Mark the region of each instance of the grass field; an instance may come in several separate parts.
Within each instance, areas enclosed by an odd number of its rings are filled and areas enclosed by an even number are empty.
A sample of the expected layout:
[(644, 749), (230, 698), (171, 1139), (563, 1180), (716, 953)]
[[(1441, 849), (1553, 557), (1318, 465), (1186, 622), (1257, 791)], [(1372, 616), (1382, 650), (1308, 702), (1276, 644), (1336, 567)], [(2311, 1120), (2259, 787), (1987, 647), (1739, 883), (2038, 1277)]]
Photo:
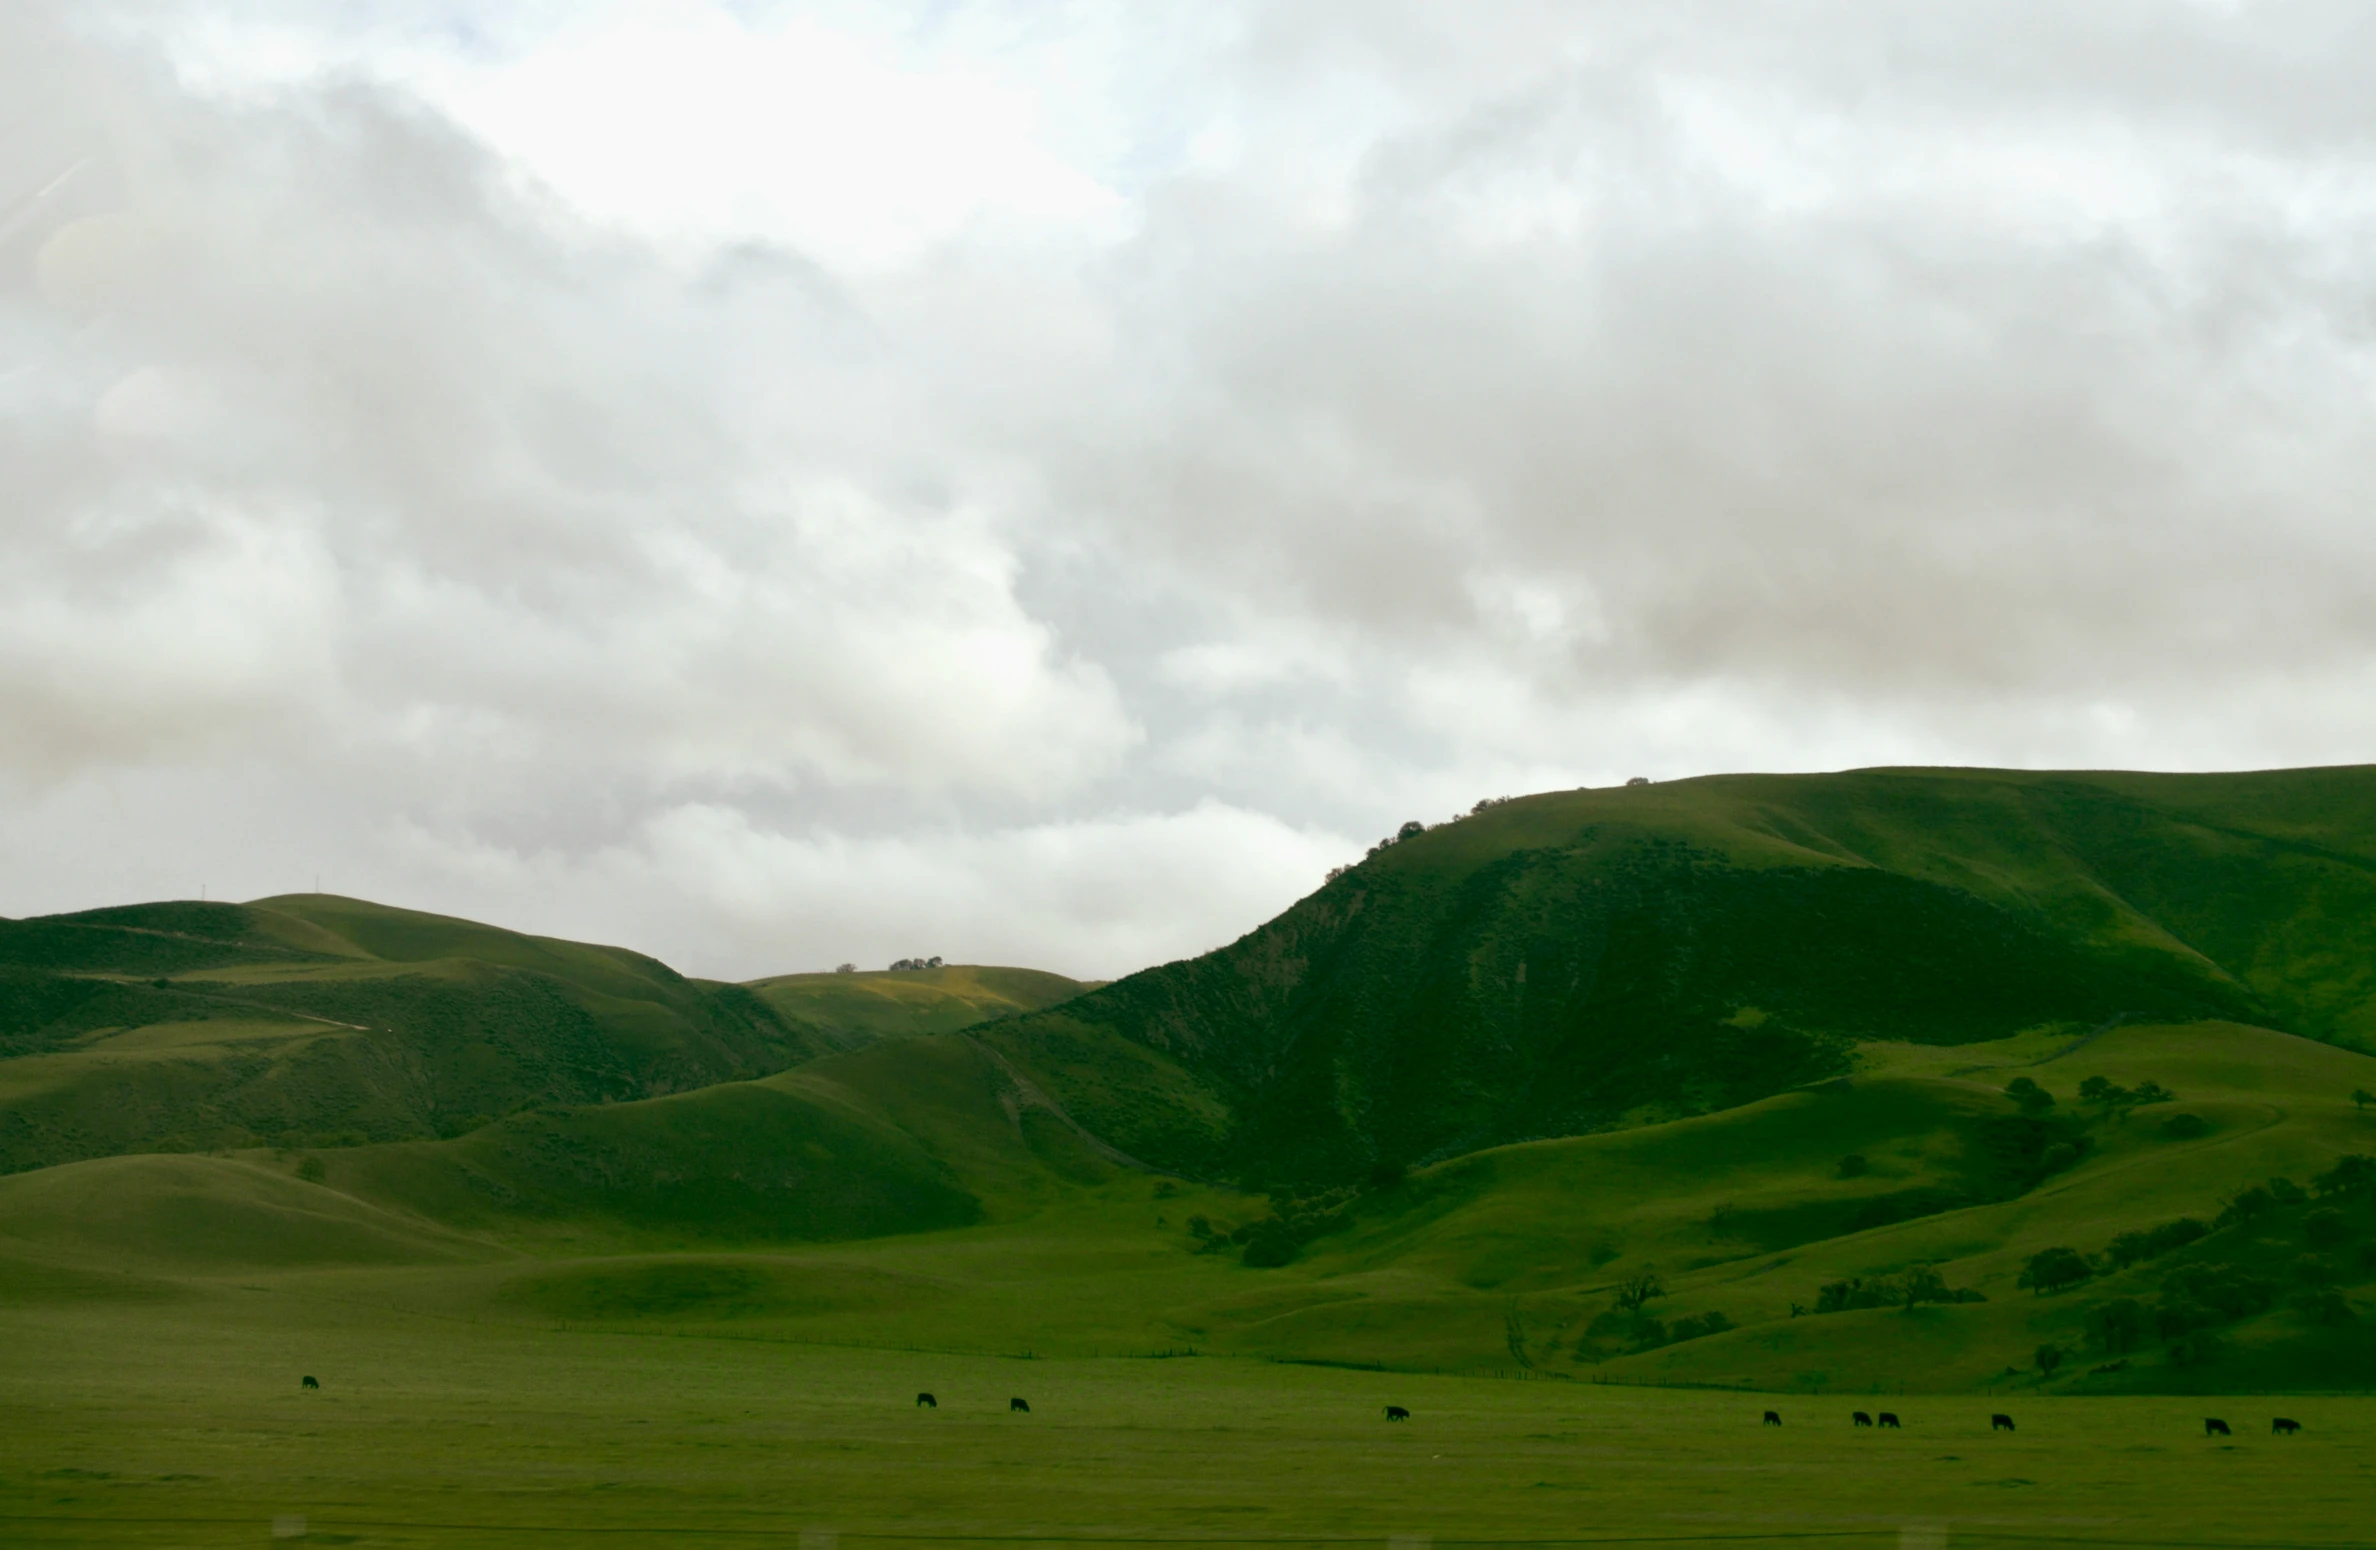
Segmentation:
[[(380, 1545), (1163, 1542), (2256, 1545), (2364, 1544), (2376, 1473), (2376, 935), (2376, 771), (2186, 780), (1942, 773), (1692, 783), (1514, 802), (1396, 844), (1228, 951), (1096, 990), (1028, 971), (965, 967), (708, 984), (631, 953), (321, 897), (0, 922), (0, 1542), (215, 1546), (289, 1540)], [(1903, 1415), (1903, 1431), (1852, 1430), (1857, 1407)]]
[[(1213, 1542), (1564, 1539), (1933, 1547), (2032, 1544), (2364, 1545), (2376, 1481), (2376, 1402), (2358, 1398), (2038, 1399), (2013, 1405), (2018, 1433), (1991, 1433), (1987, 1398), (1756, 1394), (1370, 1372), (1239, 1359), (1034, 1360), (840, 1348), (686, 1333), (629, 1334), (397, 1314), (265, 1278), (182, 1302), (106, 1301), (0, 1307), (0, 1540), (15, 1545), (230, 1546), (269, 1543), (274, 1520), (303, 1516), (311, 1543), (399, 1546), (807, 1543), (826, 1530), (854, 1543), (1105, 1538)], [(1897, 1410), (1903, 1432), (1852, 1430), (1852, 1408)], [(2304, 1423), (2299, 1437), (2271, 1438), (2267, 1423), (2280, 1412)], [(2232, 1441), (2203, 1438), (2206, 1412), (2234, 1424)], [(1383, 1420), (1388, 1402), (1412, 1409), (1408, 1425)], [(1785, 1414), (1780, 1430), (1758, 1424), (1769, 1403)]]

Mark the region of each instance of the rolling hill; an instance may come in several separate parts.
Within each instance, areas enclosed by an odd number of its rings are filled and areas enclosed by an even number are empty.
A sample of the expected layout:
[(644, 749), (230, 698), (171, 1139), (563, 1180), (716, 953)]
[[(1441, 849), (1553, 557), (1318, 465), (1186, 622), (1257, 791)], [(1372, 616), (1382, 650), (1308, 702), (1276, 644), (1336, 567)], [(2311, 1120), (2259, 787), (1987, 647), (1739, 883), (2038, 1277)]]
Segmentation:
[[(229, 1278), (398, 1314), (947, 1350), (1081, 1355), (1199, 1351), (1305, 1362), (1788, 1389), (2203, 1390), (2376, 1385), (2376, 1163), (2375, 1116), (2376, 772), (2343, 770), (2199, 777), (1916, 771), (1721, 779), (1520, 799), (1397, 841), (1227, 949), (1096, 988), (1008, 969), (785, 976), (737, 988), (684, 980), (646, 958), (332, 900), (114, 911), (0, 927), (21, 997), (0, 1082), (0, 1124), (46, 1112), (16, 1094), (69, 1091), (96, 1113), (141, 1097), (140, 1073), (178, 1070), (217, 1132), (211, 1155), (96, 1156), (0, 1177), (0, 1294), (197, 1307)], [(382, 1135), (253, 1124), (269, 1094), (362, 1092), (367, 1049), (431, 1067), (426, 1092), (483, 1079), (507, 1106), (449, 1128), (399, 1108)]]
[(686, 978), (651, 957), (330, 896), (303, 895), (238, 904), (166, 903), (0, 923), (0, 1172), (133, 1151), (184, 1151), (271, 1145), (323, 1147), (460, 1135), (537, 1106), (619, 1103), (768, 1074), (878, 1041), (1046, 1004), (1070, 992), (1072, 981), (1031, 971), (961, 968), (872, 975), (791, 976), (748, 987)]

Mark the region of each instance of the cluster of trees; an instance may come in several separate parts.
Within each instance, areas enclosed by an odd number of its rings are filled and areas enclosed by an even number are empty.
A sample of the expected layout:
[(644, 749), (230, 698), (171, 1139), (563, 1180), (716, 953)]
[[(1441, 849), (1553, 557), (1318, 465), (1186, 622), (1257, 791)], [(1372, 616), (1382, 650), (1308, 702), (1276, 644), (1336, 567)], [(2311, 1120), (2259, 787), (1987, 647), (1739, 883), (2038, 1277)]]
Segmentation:
[(2198, 1219), (2183, 1217), (2150, 1228), (2125, 1232), (2113, 1237), (2103, 1255), (2114, 1269), (2125, 1269), (2133, 1264), (2152, 1259), (2186, 1246), (2208, 1235), (2211, 1229)]
[(2173, 1101), (2177, 1095), (2151, 1079), (2141, 1082), (2134, 1088), (2124, 1088), (2099, 1075), (2087, 1078), (2079, 1085), (2078, 1096), (2080, 1102), (2096, 1106), (2107, 1113), (2124, 1115), (2130, 1108)]
[[(1364, 859), (1372, 858), (1399, 842), (1425, 833), (1428, 827), (1424, 822), (1415, 819), (1404, 822), (1395, 832), (1369, 847)], [(1332, 883), (1353, 870), (1352, 863), (1329, 868), (1325, 881)], [(1480, 802), (1478, 810), (1492, 804)]]
[[(2088, 1077), (2080, 1084), (2077, 1095), (2080, 1102), (2094, 1106), (2106, 1114), (2125, 1115), (2128, 1110), (2140, 1106), (2174, 1101), (2177, 1095), (2154, 1080), (2141, 1081), (2134, 1089), (2120, 1087), (2101, 1075)], [(2041, 1115), (2052, 1109), (2056, 1101), (2052, 1094), (2030, 1077), (2015, 1077), (2003, 1091), (2026, 1115)]]
[(1198, 1243), (1197, 1253), (1216, 1254), (1239, 1248), (1242, 1263), (1255, 1268), (1275, 1268), (1293, 1262), (1303, 1247), (1315, 1239), (1347, 1225), (1356, 1190), (1341, 1188), (1316, 1195), (1297, 1196), (1287, 1192), (1274, 1192), (1271, 1199), (1273, 1214), (1231, 1227), (1219, 1226), (1202, 1214), (1191, 1216), (1185, 1226)]
[[(2018, 1283), (2043, 1297), (2098, 1275), (2116, 1272), (2210, 1240), (2225, 1254), (2193, 1258), (2163, 1274), (2155, 1300), (2126, 1296), (2109, 1299), (2088, 1312), (2087, 1339), (2105, 1353), (2119, 1357), (2151, 1341), (2165, 1344), (2176, 1365), (2199, 1365), (2217, 1355), (2217, 1328), (2266, 1312), (2283, 1298), (2313, 1322), (2331, 1325), (2350, 1322), (2358, 1313), (2337, 1283), (2376, 1268), (2376, 1158), (2351, 1153), (2314, 1179), (2309, 1190), (2282, 1176), (2243, 1189), (2226, 1202), (2210, 1225), (2188, 1216), (2116, 1236), (2101, 1254), (2092, 1258), (2064, 1245), (2030, 1256)], [(2287, 1225), (2296, 1225), (2308, 1252), (2289, 1255)], [(2041, 1348), (2037, 1365), (2051, 1375), (2050, 1348)]]
[(1854, 1277), (1822, 1285), (1811, 1308), (1794, 1302), (1791, 1307), (1792, 1317), (1896, 1306), (1908, 1311), (1925, 1302), (1966, 1303), (1986, 1301), (1985, 1295), (1971, 1288), (1950, 1288), (1936, 1267), (1920, 1263), (1893, 1277)]
[(2003, 1090), (2006, 1097), (2011, 1100), (2026, 1114), (2042, 1114), (2054, 1106), (2055, 1098), (2031, 1078), (2025, 1076), (2013, 1079)]
[(1667, 1294), (1662, 1277), (1650, 1270), (1629, 1276), (1618, 1283), (1611, 1308), (1595, 1318), (1586, 1328), (1584, 1339), (1606, 1352), (1611, 1344), (1627, 1352), (1640, 1352), (1724, 1332), (1736, 1326), (1720, 1309), (1663, 1321), (1649, 1312), (1646, 1304)]
[(929, 958), (905, 958), (894, 961), (889, 967), (893, 971), (935, 969), (943, 967), (943, 959), (937, 955)]
[(1612, 1341), (1627, 1353), (1636, 1353), (1724, 1332), (1736, 1326), (1720, 1309), (1664, 1321), (1643, 1310), (1627, 1311), (1612, 1309), (1595, 1318), (1586, 1330), (1586, 1340), (1597, 1344)]

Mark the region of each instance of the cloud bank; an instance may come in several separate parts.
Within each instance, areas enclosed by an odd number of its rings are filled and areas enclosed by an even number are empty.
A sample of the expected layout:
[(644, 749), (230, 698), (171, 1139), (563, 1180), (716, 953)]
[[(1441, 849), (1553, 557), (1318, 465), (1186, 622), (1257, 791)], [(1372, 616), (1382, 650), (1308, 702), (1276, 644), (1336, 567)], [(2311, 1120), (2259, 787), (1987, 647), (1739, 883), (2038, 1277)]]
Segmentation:
[(2365, 760), (2376, 745), (2376, 299), (2376, 32), (2352, 6), (1501, 6), (523, 5), (497, 23), (431, 0), (353, 8), (36, 3), (1, 23), (0, 273), (0, 911), (324, 887), (648, 947), (697, 972), (743, 975), (923, 953), (1110, 975), (1234, 937), (1395, 824), (1504, 792), (1728, 769), (1923, 762), (2212, 767)]

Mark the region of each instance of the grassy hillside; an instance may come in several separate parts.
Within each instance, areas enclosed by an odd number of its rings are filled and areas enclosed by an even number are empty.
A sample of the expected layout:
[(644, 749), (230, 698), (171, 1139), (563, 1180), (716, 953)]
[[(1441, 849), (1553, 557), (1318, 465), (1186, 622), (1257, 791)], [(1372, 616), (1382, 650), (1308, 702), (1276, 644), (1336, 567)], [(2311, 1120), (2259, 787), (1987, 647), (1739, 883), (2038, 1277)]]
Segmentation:
[[(927, 1036), (683, 1096), (527, 1113), (453, 1140), (227, 1158), (113, 1158), (0, 1180), (0, 1288), (130, 1273), (108, 1296), (149, 1296), (269, 1273), (357, 1304), (447, 1317), (728, 1333), (736, 1338), (1075, 1356), (1171, 1350), (1424, 1370), (1716, 1384), (1813, 1393), (1990, 1390), (2003, 1395), (2376, 1388), (2376, 1189), (2322, 1189), (2344, 1157), (2376, 1153), (2376, 1121), (2350, 1095), (2376, 1086), (2376, 1058), (2267, 1030), (2198, 1022), (1956, 1046), (1867, 1043), (1850, 1076), (1705, 1116), (1470, 1153), (1374, 1189), (1262, 1197), (1147, 1174), (1107, 1158), (973, 1035)], [(2036, 1255), (2072, 1249), (2080, 1277), (2041, 1296), (2020, 1283)], [(2081, 1100), (2091, 1077), (2172, 1096), (2136, 1105)], [(2201, 1234), (2124, 1258), (2119, 1246), (2191, 1217)], [(2003, 1091), (2018, 1078), (2055, 1100), (2026, 1110)], [(1925, 1273), (1955, 1299), (1902, 1303)], [(1657, 1289), (1634, 1311), (1619, 1296), (1647, 1276)], [(2137, 1310), (2122, 1331), (2103, 1320), (2123, 1300)], [(2051, 1374), (2036, 1365), (2042, 1344), (2067, 1355)]]
[(2075, 1034), (2117, 1020), (2229, 1019), (2361, 1048), (2376, 1042), (2376, 769), (2340, 769), (2207, 777), (1883, 770), (1819, 776), (1734, 776), (1513, 800), (1387, 846), (1249, 936), (1202, 958), (1149, 970), (986, 1034), (1090, 1126), (1126, 1151), (1171, 1168), (1271, 1182), (1337, 1183), (1508, 1142), (1717, 1111), (1845, 1072), (1863, 1040), (1954, 1046), (2034, 1030)]
[(936, 968), (866, 972), (791, 974), (746, 982), (746, 987), (785, 1017), (845, 1036), (851, 1045), (876, 1039), (953, 1032), (994, 1019), (1037, 1010), (1068, 1000), (1090, 986), (1059, 975), (1030, 969), (955, 965)]
[(953, 1029), (1064, 1000), (1077, 983), (1030, 970), (962, 967), (894, 974), (789, 976), (742, 986), (688, 979), (658, 961), (624, 949), (568, 942), (332, 896), (303, 894), (242, 904), (160, 903), (0, 924), (0, 1173), (131, 1151), (194, 1151), (270, 1144), (314, 1148), (461, 1135), (540, 1105), (625, 1102), (759, 1076), (897, 1036)]

